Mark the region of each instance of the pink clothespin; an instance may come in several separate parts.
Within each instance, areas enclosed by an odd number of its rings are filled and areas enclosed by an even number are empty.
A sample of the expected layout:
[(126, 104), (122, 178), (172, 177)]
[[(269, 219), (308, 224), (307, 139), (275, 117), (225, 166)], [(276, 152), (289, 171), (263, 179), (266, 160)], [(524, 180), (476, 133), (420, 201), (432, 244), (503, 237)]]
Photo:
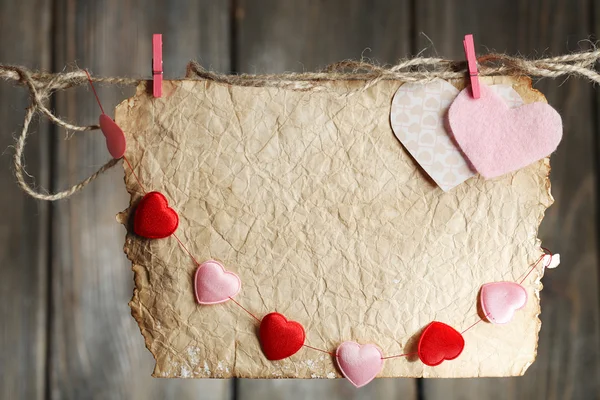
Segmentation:
[(160, 98), (162, 95), (163, 67), (162, 52), (162, 34), (153, 34), (153, 39), (152, 43), (153, 55), (152, 69), (153, 79), (153, 96), (156, 98)]
[(480, 98), (480, 90), (478, 76), (478, 72), (477, 61), (475, 52), (473, 36), (471, 33), (467, 35), (466, 34), (463, 43), (464, 49), (468, 65), (468, 69), (470, 77), (471, 89), (473, 98), (478, 99)]

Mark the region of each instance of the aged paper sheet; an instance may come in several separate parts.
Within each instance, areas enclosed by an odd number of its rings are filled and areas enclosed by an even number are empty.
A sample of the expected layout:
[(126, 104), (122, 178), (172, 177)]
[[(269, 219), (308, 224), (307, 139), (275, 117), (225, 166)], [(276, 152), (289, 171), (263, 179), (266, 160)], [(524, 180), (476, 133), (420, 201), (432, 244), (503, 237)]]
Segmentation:
[[(306, 344), (332, 351), (345, 340), (377, 344), (387, 356), (414, 351), (419, 332), (432, 320), (448, 323), (460, 332), (478, 320), (478, 290), (484, 282), (519, 279), (542, 254), (536, 231), (551, 201), (548, 159), (512, 174), (486, 182), (477, 175), (445, 194), (418, 166), (394, 136), (389, 121), (391, 99), (402, 82), (383, 81), (366, 90), (347, 94), (361, 85), (360, 81), (329, 83), (326, 90), (311, 92), (272, 88), (237, 87), (205, 81), (165, 81), (163, 98), (155, 99), (140, 85), (137, 94), (117, 107), (116, 120), (127, 136), (127, 156), (147, 190), (162, 191), (181, 218), (177, 234), (199, 262), (215, 258), (242, 278), (242, 290), (235, 299), (259, 317), (275, 310), (304, 325), (307, 335)], [(260, 351), (256, 322), (232, 302), (203, 307), (195, 303), (192, 282), (196, 266), (174, 239), (147, 240), (128, 233), (125, 248), (135, 275), (135, 292), (130, 305), (149, 349), (156, 359), (155, 377), (335, 378), (341, 376), (331, 356), (306, 348), (283, 361), (269, 362)], [(380, 377), (461, 377), (522, 375), (535, 358), (540, 320), (539, 292), (542, 269), (538, 268), (524, 282), (530, 301), (507, 326), (482, 322), (465, 334), (466, 347), (461, 357), (430, 368), (414, 357), (386, 360)], [(483, 78), (487, 84), (512, 84), (526, 103), (545, 100), (540, 93), (531, 89), (528, 78)], [(126, 183), (133, 207), (144, 193), (127, 170)], [(127, 225), (133, 208), (121, 213), (120, 220)]]

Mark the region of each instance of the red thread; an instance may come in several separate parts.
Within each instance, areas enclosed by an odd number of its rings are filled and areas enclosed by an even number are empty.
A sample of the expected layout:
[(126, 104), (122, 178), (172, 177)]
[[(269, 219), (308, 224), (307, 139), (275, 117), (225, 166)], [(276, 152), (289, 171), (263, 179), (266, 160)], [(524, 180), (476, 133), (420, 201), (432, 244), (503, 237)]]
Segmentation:
[(335, 354), (326, 350), (321, 349), (304, 344), (303, 346), (311, 349), (314, 350), (331, 355), (331, 356), (335, 356)]
[[(522, 284), (529, 275), (533, 272), (540, 262), (544, 259), (547, 254), (545, 254), (541, 256), (527, 273), (527, 274), (517, 283)], [(553, 255), (551, 252), (549, 252), (550, 258), (548, 265), (551, 263)], [(546, 251), (548, 249), (543, 248), (543, 250), (545, 250)], [(543, 266), (546, 267), (546, 266), (547, 265)]]
[(184, 250), (191, 258), (195, 263), (198, 266), (200, 266), (200, 264), (192, 254), (178, 237), (176, 234), (173, 234), (173, 235), (180, 245)]
[[(484, 320), (482, 319), (480, 319), (474, 323), (470, 326), (461, 332), (461, 335), (465, 333), (478, 324)], [(486, 319), (489, 314), (484, 316), (486, 317)]]
[(247, 313), (260, 323), (261, 321), (259, 318), (249, 311), (243, 306), (234, 299), (231, 297), (229, 297), (232, 301), (240, 307)]
[(395, 358), (405, 357), (409, 357), (409, 356), (418, 354), (418, 352), (412, 352), (410, 353), (406, 353), (397, 355), (382, 357), (382, 360), (390, 359)]
[(124, 156), (123, 157), (123, 158), (129, 167), (131, 171), (131, 172), (144, 193), (145, 195), (147, 192), (137, 175), (134, 170), (128, 159)]
[(86, 68), (84, 69), (91, 87), (96, 98), (98, 104), (101, 110), (102, 114), (106, 114), (105, 113), (102, 106), (96, 91), (94, 86), (90, 75)]

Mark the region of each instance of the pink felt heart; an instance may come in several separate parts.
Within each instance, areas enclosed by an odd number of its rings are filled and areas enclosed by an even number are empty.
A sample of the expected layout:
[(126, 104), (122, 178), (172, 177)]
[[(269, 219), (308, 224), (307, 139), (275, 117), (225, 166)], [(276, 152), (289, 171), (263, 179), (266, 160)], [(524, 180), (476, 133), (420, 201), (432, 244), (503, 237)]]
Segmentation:
[(195, 294), (197, 302), (201, 304), (215, 304), (224, 302), (235, 296), (240, 291), (241, 285), (240, 278), (234, 273), (225, 270), (223, 266), (217, 261), (211, 260), (202, 263), (198, 268), (195, 275)]
[(520, 284), (513, 282), (494, 282), (485, 284), (481, 287), (480, 298), (481, 308), (487, 319), (494, 324), (503, 324), (509, 322), (513, 317), (515, 311), (524, 307), (527, 301), (527, 292)]
[[(401, 86), (393, 97), (390, 114), (390, 122), (395, 135), (411, 155), (438, 185), (442, 190), (447, 191), (475, 175), (475, 171), (471, 169), (458, 147), (447, 130), (445, 120), (449, 107), (460, 91), (450, 83), (439, 78), (427, 83), (406, 83)], [(519, 95), (511, 86), (503, 85), (494, 85), (490, 88), (507, 102), (511, 108), (520, 106), (524, 103)]]
[(383, 355), (381, 351), (377, 346), (370, 344), (361, 345), (352, 341), (345, 341), (336, 349), (336, 360), (341, 372), (356, 388), (364, 386), (374, 379), (376, 375), (380, 372), (383, 366)]
[(448, 121), (453, 135), (460, 148), (476, 170), (486, 178), (493, 178), (517, 170), (545, 157), (555, 151), (562, 137), (562, 121), (560, 115), (548, 104), (538, 102), (511, 109), (505, 102), (486, 85), (481, 85), (481, 97), (475, 100), (468, 89), (461, 91), (449, 108)]
[(99, 120), (100, 127), (105, 137), (107, 147), (112, 157), (117, 159), (121, 158), (124, 154), (126, 149), (126, 143), (124, 134), (122, 130), (110, 117), (105, 114), (101, 114)]

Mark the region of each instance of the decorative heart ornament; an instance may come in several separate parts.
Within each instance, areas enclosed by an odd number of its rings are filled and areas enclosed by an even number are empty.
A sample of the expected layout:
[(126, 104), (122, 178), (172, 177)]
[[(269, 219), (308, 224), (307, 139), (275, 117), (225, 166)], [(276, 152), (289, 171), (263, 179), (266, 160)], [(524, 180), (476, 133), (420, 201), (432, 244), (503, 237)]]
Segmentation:
[(226, 271), (222, 264), (214, 260), (210, 260), (202, 263), (197, 269), (195, 274), (194, 285), (196, 299), (198, 303), (208, 305), (221, 303), (226, 301), (235, 296), (241, 290), (241, 280), (235, 273)]
[(554, 255), (547, 254), (544, 258), (544, 264), (545, 268), (553, 269), (554, 268), (558, 267), (560, 264), (560, 254), (552, 254)]
[[(393, 97), (390, 117), (392, 128), (396, 136), (413, 157), (442, 190), (447, 191), (475, 175), (464, 158), (461, 152), (447, 131), (445, 122), (448, 109), (460, 91), (447, 81), (436, 79), (426, 84), (412, 83), (404, 83)], [(491, 87), (510, 107), (517, 107), (523, 104), (522, 99), (512, 87), (504, 85), (495, 85)]]
[(148, 192), (137, 205), (134, 217), (134, 232), (138, 235), (146, 238), (155, 239), (167, 237), (174, 233), (177, 228), (179, 221), (178, 215), (173, 209), (168, 206), (168, 202), (164, 195), (158, 192)]
[(99, 124), (106, 141), (106, 145), (111, 156), (116, 159), (123, 157), (126, 149), (126, 143), (125, 136), (122, 130), (110, 117), (105, 114), (101, 114), (99, 118)]
[(305, 331), (300, 323), (293, 321), (289, 321), (280, 313), (274, 312), (268, 314), (262, 318), (259, 330), (259, 336), (263, 352), (268, 360), (280, 360), (289, 357), (299, 351), (303, 345), (305, 340)]
[(376, 345), (370, 344), (361, 345), (352, 341), (345, 341), (336, 349), (336, 359), (340, 370), (345, 377), (357, 388), (365, 385), (372, 381), (381, 370), (383, 366), (383, 355), (380, 349)]
[(527, 292), (520, 284), (513, 282), (495, 282), (485, 284), (481, 287), (480, 296), (480, 302), (483, 313), (489, 321), (495, 324), (503, 324), (509, 322), (513, 317), (515, 311), (524, 307), (527, 302)]
[(436, 366), (440, 364), (445, 360), (452, 360), (457, 358), (463, 351), (465, 342), (463, 336), (453, 328), (446, 324), (440, 322), (434, 321), (427, 326), (420, 337), (418, 345), (418, 356), (423, 363), (429, 366)]
[(449, 124), (453, 135), (460, 148), (477, 171), (486, 178), (493, 178), (520, 169), (551, 154), (557, 147), (562, 137), (562, 121), (560, 115), (552, 107), (545, 103), (534, 103), (511, 109), (489, 86), (481, 85), (481, 97), (474, 100), (467, 89), (463, 90), (456, 98), (449, 108), (448, 115)]

